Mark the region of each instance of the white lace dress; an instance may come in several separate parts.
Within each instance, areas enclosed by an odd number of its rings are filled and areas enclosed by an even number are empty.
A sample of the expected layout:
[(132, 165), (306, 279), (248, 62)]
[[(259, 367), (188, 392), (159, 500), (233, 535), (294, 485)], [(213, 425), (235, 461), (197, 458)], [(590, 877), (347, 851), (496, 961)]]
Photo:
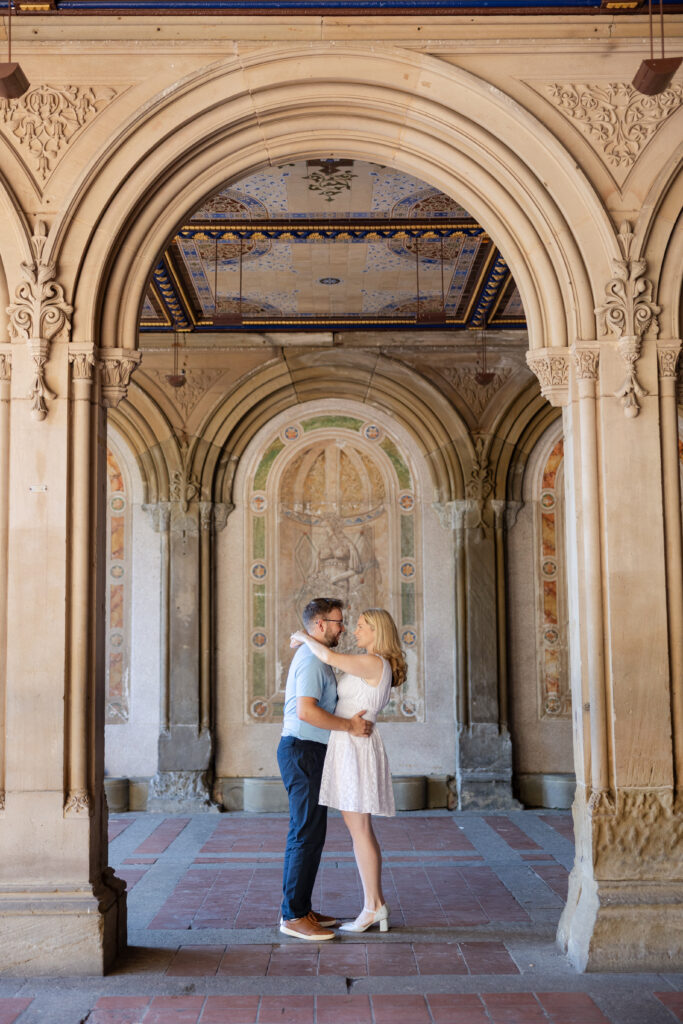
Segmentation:
[[(391, 817), (396, 813), (388, 761), (379, 731), (375, 727), (370, 737), (358, 737), (345, 732), (331, 731), (324, 765), (319, 800), (320, 804), (346, 811), (364, 812)], [(389, 662), (383, 659), (383, 673), (379, 683), (375, 688), (356, 675), (344, 674), (337, 683), (338, 699), (335, 714), (348, 719), (362, 709), (366, 709), (365, 718), (374, 722), (390, 698), (391, 684), (391, 668)]]

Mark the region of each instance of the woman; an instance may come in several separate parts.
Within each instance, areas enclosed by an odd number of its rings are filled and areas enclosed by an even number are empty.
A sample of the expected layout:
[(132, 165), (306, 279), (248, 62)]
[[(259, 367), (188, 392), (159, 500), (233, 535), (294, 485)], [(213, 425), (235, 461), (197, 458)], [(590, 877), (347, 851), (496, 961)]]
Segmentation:
[[(388, 762), (379, 732), (375, 728), (369, 738), (357, 737), (345, 732), (331, 732), (324, 765), (319, 803), (340, 809), (352, 839), (354, 852), (364, 891), (364, 907), (356, 919), (340, 926), (345, 931), (362, 932), (377, 923), (382, 931), (388, 931), (389, 913), (381, 888), (381, 851), (372, 827), (371, 814), (394, 816), (395, 808)], [(406, 677), (406, 664), (393, 617), (384, 609), (368, 609), (360, 615), (354, 634), (359, 648), (365, 649), (365, 654), (341, 654), (320, 643), (306, 633), (298, 632), (291, 636), (292, 647), (305, 642), (320, 660), (344, 673), (338, 681), (338, 701), (335, 714), (348, 719), (361, 710), (373, 723), (390, 698), (392, 687), (401, 685)]]

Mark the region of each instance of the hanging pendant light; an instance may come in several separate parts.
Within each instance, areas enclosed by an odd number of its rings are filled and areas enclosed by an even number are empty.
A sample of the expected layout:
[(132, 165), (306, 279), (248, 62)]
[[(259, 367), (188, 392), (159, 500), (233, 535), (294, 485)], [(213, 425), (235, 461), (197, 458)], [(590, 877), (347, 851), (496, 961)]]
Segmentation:
[(13, 63), (11, 57), (11, 44), (12, 38), (11, 34), (12, 18), (12, 0), (8, 0), (7, 6), (8, 10), (8, 63), (0, 63), (0, 98), (14, 99), (21, 97), (29, 88), (29, 83), (22, 69), (18, 63)]
[(474, 375), (474, 379), (477, 384), (483, 387), (489, 385), (493, 380), (495, 376), (495, 372), (487, 370), (487, 334), (486, 321), (485, 317), (482, 323), (481, 338), (481, 360), (480, 369)]
[(633, 87), (643, 95), (652, 96), (660, 94), (668, 88), (675, 73), (681, 65), (683, 57), (666, 58), (664, 54), (664, 33), (663, 0), (659, 0), (660, 22), (661, 58), (654, 58), (652, 0), (648, 0), (650, 44), (650, 59), (643, 60), (632, 82)]
[(174, 330), (174, 336), (173, 349), (174, 357), (173, 373), (168, 375), (166, 379), (171, 386), (175, 388), (182, 388), (186, 383), (185, 367), (179, 370), (179, 351), (180, 345), (178, 339), (178, 334)]

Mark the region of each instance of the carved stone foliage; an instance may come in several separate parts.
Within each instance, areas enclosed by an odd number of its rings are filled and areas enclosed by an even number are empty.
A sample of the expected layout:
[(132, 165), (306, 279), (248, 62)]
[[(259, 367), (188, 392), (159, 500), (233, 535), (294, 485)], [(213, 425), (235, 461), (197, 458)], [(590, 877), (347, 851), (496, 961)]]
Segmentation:
[(0, 129), (25, 158), (32, 168), (39, 183), (44, 184), (55, 168), (72, 139), (109, 104), (116, 94), (115, 90), (105, 86), (81, 86), (71, 85), (60, 87), (43, 84), (30, 90), (20, 98), (12, 100), (0, 99)]
[(592, 84), (584, 83), (554, 83), (545, 87), (546, 95), (582, 132), (613, 169), (617, 180), (623, 181), (640, 154), (666, 119), (683, 104), (683, 88), (678, 83), (656, 96), (645, 96), (635, 90), (632, 85), (624, 83)]
[(99, 350), (99, 363), (101, 379), (102, 403), (105, 407), (116, 407), (126, 395), (132, 373), (141, 359), (141, 353), (131, 349), (111, 349)]
[(596, 875), (606, 878), (656, 878), (671, 879), (676, 869), (680, 878), (683, 838), (683, 818), (675, 806), (671, 790), (630, 789), (618, 791), (616, 797), (606, 793), (593, 794), (589, 803), (593, 826), (593, 853)]
[(4, 381), (9, 382), (11, 379), (11, 354), (0, 352), (0, 382)]
[(597, 380), (599, 369), (599, 350), (587, 348), (574, 348), (575, 373), (578, 380)]
[(649, 394), (637, 380), (636, 365), (640, 355), (642, 338), (649, 329), (655, 336), (659, 329), (657, 317), (662, 308), (652, 301), (652, 283), (643, 276), (646, 269), (646, 260), (632, 258), (633, 234), (629, 223), (625, 222), (621, 227), (618, 239), (623, 258), (613, 260), (614, 276), (605, 287), (606, 299), (605, 304), (595, 309), (599, 330), (603, 335), (610, 332), (618, 338), (618, 348), (627, 369), (627, 374), (623, 385), (614, 395), (621, 399), (625, 415), (630, 418), (638, 416), (640, 409), (638, 399)]
[(681, 349), (680, 342), (667, 345), (665, 344), (658, 345), (658, 366), (660, 378), (672, 378), (676, 379), (678, 375), (678, 362)]
[(48, 359), (51, 340), (63, 329), (69, 335), (72, 307), (65, 301), (63, 287), (55, 282), (56, 270), (55, 263), (44, 259), (43, 253), (47, 238), (47, 229), (45, 223), (38, 220), (31, 240), (33, 261), (21, 263), (23, 282), (16, 287), (14, 302), (7, 307), (10, 337), (15, 341), (24, 341), (30, 346), (34, 364), (35, 374), (29, 396), (32, 400), (32, 415), (41, 421), (47, 414), (46, 400), (55, 397), (45, 382), (45, 365)]
[(567, 405), (568, 400), (569, 374), (569, 353), (568, 349), (552, 348), (544, 348), (527, 351), (526, 358), (529, 367), (539, 380), (542, 395), (555, 407)]
[(462, 399), (469, 410), (479, 419), (495, 395), (503, 386), (513, 373), (512, 367), (502, 367), (495, 371), (492, 380), (483, 386), (476, 382), (476, 376), (479, 371), (476, 367), (458, 366), (456, 367), (443, 367), (439, 372), (447, 380)]
[(91, 811), (91, 804), (89, 795), (86, 789), (70, 791), (65, 802), (64, 811), (64, 815), (89, 815)]

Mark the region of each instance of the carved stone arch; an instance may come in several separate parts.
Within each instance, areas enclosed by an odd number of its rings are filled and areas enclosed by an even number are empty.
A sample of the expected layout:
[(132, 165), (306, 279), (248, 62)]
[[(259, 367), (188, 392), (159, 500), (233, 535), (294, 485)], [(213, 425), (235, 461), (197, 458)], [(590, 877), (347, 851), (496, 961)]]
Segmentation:
[(6, 322), (6, 308), (16, 287), (20, 282), (19, 276), (21, 264), (32, 260), (33, 254), (31, 243), (32, 230), (21, 210), (18, 200), (6, 181), (4, 176), (0, 175), (0, 221), (2, 228), (0, 235), (0, 318), (2, 323)]
[[(111, 421), (119, 432), (127, 441), (133, 451), (141, 473), (145, 504), (169, 499), (171, 471), (180, 463), (177, 454), (178, 448), (171, 426), (154, 400), (136, 383), (130, 389), (127, 401), (108, 411)], [(169, 462), (169, 456), (174, 450), (177, 456)]]
[(493, 495), (496, 499), (517, 502), (522, 502), (522, 483), (527, 460), (537, 441), (551, 422), (561, 417), (561, 409), (551, 406), (539, 393), (536, 381), (531, 381), (510, 403), (496, 425), (491, 447), (491, 455), (493, 486)]
[(663, 308), (660, 320), (660, 339), (679, 338), (683, 335), (683, 210), (683, 170), (677, 179), (677, 189), (670, 189), (660, 209), (663, 215), (658, 219), (658, 223), (663, 222), (668, 230), (667, 236), (663, 240), (663, 247), (659, 277), (658, 300)]
[(334, 375), (334, 399), (359, 401), (386, 411), (411, 434), (427, 465), (434, 489), (434, 500), (451, 501), (464, 496), (463, 462), (472, 453), (472, 442), (460, 415), (432, 384), (393, 360), (356, 352), (324, 351), (302, 357), (294, 357), (270, 363), (241, 381), (204, 422), (200, 431), (204, 444), (194, 452), (193, 471), (200, 481), (202, 493), (216, 501), (231, 504), (234, 473), (244, 451), (254, 435), (277, 414), (304, 402), (330, 397), (329, 380)]
[[(398, 49), (374, 50), (318, 44), (303, 49), (293, 46), (217, 64), (198, 73), (145, 109), (144, 125), (132, 117), (83, 183), (56, 228), (59, 246), (74, 269), (73, 287), (87, 279), (87, 295), (79, 292), (74, 327), (76, 340), (99, 336), (104, 347), (135, 348), (138, 313), (148, 270), (179, 219), (213, 190), (270, 162), (304, 158), (324, 150), (395, 165), (457, 197), (483, 222), (506, 257), (523, 296), (532, 348), (564, 346), (576, 336), (593, 336), (595, 299), (588, 280), (609, 276), (609, 257), (619, 255), (615, 235), (598, 197), (564, 148), (529, 112), (470, 73), (433, 58)], [(362, 57), (366, 71), (362, 84), (348, 75), (347, 53)], [(555, 181), (552, 197), (542, 182)], [(315, 100), (311, 101), (311, 82), (315, 82)]]

